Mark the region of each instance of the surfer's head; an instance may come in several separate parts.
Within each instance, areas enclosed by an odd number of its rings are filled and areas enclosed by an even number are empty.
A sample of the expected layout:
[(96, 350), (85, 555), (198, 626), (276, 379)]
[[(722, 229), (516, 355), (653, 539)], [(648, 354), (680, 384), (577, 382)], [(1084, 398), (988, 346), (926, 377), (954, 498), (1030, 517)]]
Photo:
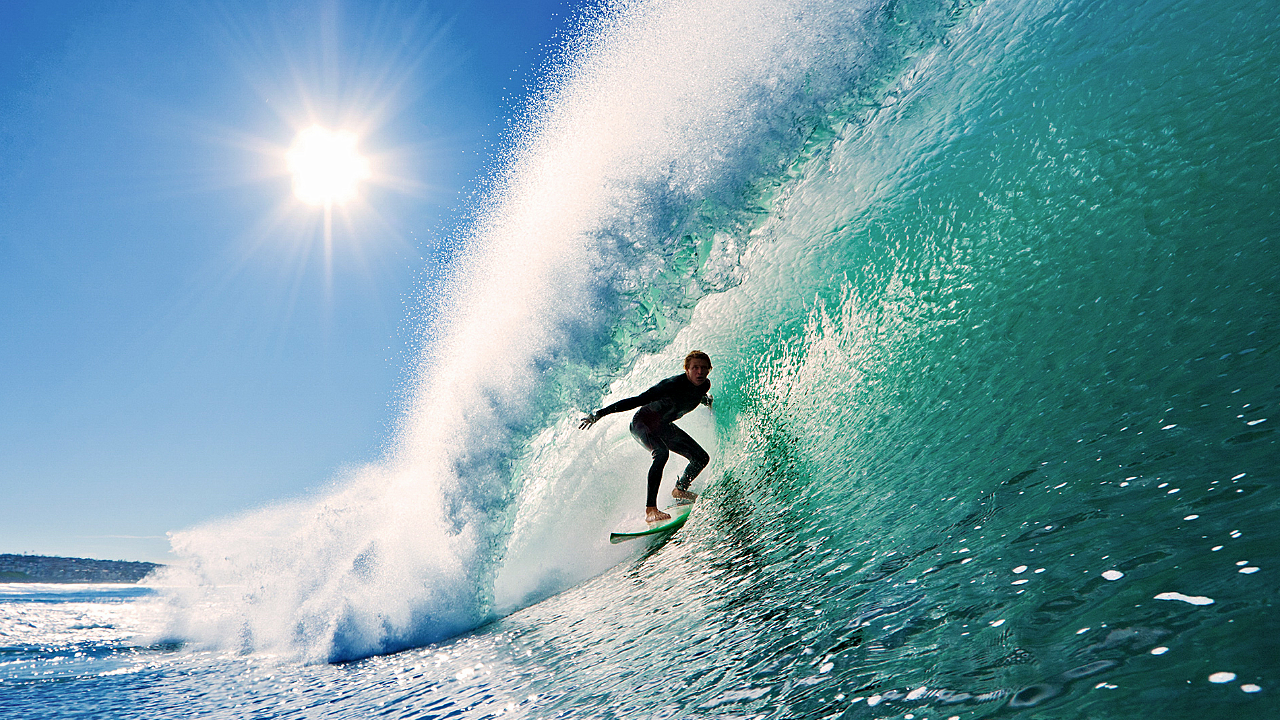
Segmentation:
[(711, 360), (705, 352), (696, 350), (688, 353), (684, 361), (684, 366), (686, 375), (690, 381), (699, 386), (705, 383), (707, 377), (712, 368)]

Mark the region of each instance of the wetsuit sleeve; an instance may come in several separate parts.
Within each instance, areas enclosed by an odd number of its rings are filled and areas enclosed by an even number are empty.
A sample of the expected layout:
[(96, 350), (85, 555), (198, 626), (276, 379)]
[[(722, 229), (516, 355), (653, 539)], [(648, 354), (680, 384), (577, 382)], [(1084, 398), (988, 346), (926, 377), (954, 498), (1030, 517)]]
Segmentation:
[(602, 417), (611, 414), (637, 408), (646, 403), (640, 396), (636, 396), (618, 401), (599, 410), (593, 414), (597, 417)]
[(598, 418), (611, 414), (637, 408), (662, 397), (665, 393), (666, 380), (655, 385), (638, 395), (618, 401), (599, 410), (593, 414)]

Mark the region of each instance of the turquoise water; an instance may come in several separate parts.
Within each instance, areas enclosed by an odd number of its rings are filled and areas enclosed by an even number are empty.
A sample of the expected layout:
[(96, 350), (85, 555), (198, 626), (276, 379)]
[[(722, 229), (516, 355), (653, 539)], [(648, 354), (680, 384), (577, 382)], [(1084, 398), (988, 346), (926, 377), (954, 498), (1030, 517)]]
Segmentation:
[[(345, 477), (335, 491), (176, 535), (182, 564), (156, 585), (168, 613), (152, 630), (84, 641), (134, 651), (131, 662), (48, 682), (15, 670), (0, 678), (0, 708), (7, 717), (179, 717), (945, 718), (1268, 717), (1277, 713), (1276, 524), (1277, 290), (1280, 16), (1262, 2), (991, 2), (979, 3), (637, 3), (589, 26), (539, 101), (473, 231), (451, 291), (423, 321), (431, 337), (388, 460)], [(690, 522), (666, 544), (609, 546), (607, 532), (640, 511), (645, 457), (617, 417), (581, 433), (579, 415), (673, 373), (692, 347), (712, 354), (715, 406), (681, 422), (714, 453)], [(27, 640), (6, 652), (27, 658), (68, 646)]]

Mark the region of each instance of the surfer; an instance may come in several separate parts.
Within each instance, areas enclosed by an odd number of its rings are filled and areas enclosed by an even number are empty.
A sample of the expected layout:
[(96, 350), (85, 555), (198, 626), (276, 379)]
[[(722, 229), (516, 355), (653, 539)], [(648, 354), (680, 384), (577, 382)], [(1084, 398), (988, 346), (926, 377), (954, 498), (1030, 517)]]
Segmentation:
[(709, 455), (697, 442), (673, 422), (701, 404), (710, 407), (712, 403), (708, 376), (712, 368), (709, 356), (701, 351), (691, 351), (684, 360), (684, 373), (665, 379), (638, 395), (621, 400), (590, 414), (581, 420), (580, 429), (587, 429), (606, 415), (637, 408), (630, 425), (631, 434), (652, 454), (653, 461), (648, 473), (648, 485), (646, 507), (646, 522), (656, 522), (670, 519), (670, 515), (657, 509), (656, 503), (663, 470), (671, 452), (684, 456), (689, 462), (671, 494), (677, 499), (693, 502), (698, 496), (688, 490), (692, 481), (709, 464)]

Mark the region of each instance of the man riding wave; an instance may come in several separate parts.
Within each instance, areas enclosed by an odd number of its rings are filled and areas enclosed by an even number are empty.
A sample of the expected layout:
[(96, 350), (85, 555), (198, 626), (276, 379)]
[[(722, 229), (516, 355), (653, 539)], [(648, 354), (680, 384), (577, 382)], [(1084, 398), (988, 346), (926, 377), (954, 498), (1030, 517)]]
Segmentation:
[(692, 481), (709, 464), (709, 455), (694, 439), (672, 423), (700, 405), (711, 406), (709, 374), (712, 368), (709, 356), (701, 351), (691, 351), (684, 360), (685, 372), (663, 380), (636, 396), (621, 400), (592, 413), (581, 420), (580, 429), (587, 429), (606, 415), (637, 408), (630, 425), (631, 434), (652, 454), (653, 461), (648, 473), (648, 487), (646, 503), (646, 521), (653, 522), (668, 520), (671, 516), (657, 508), (656, 501), (663, 470), (672, 451), (686, 458), (689, 462), (672, 493), (674, 498), (693, 502), (698, 496), (688, 490)]

